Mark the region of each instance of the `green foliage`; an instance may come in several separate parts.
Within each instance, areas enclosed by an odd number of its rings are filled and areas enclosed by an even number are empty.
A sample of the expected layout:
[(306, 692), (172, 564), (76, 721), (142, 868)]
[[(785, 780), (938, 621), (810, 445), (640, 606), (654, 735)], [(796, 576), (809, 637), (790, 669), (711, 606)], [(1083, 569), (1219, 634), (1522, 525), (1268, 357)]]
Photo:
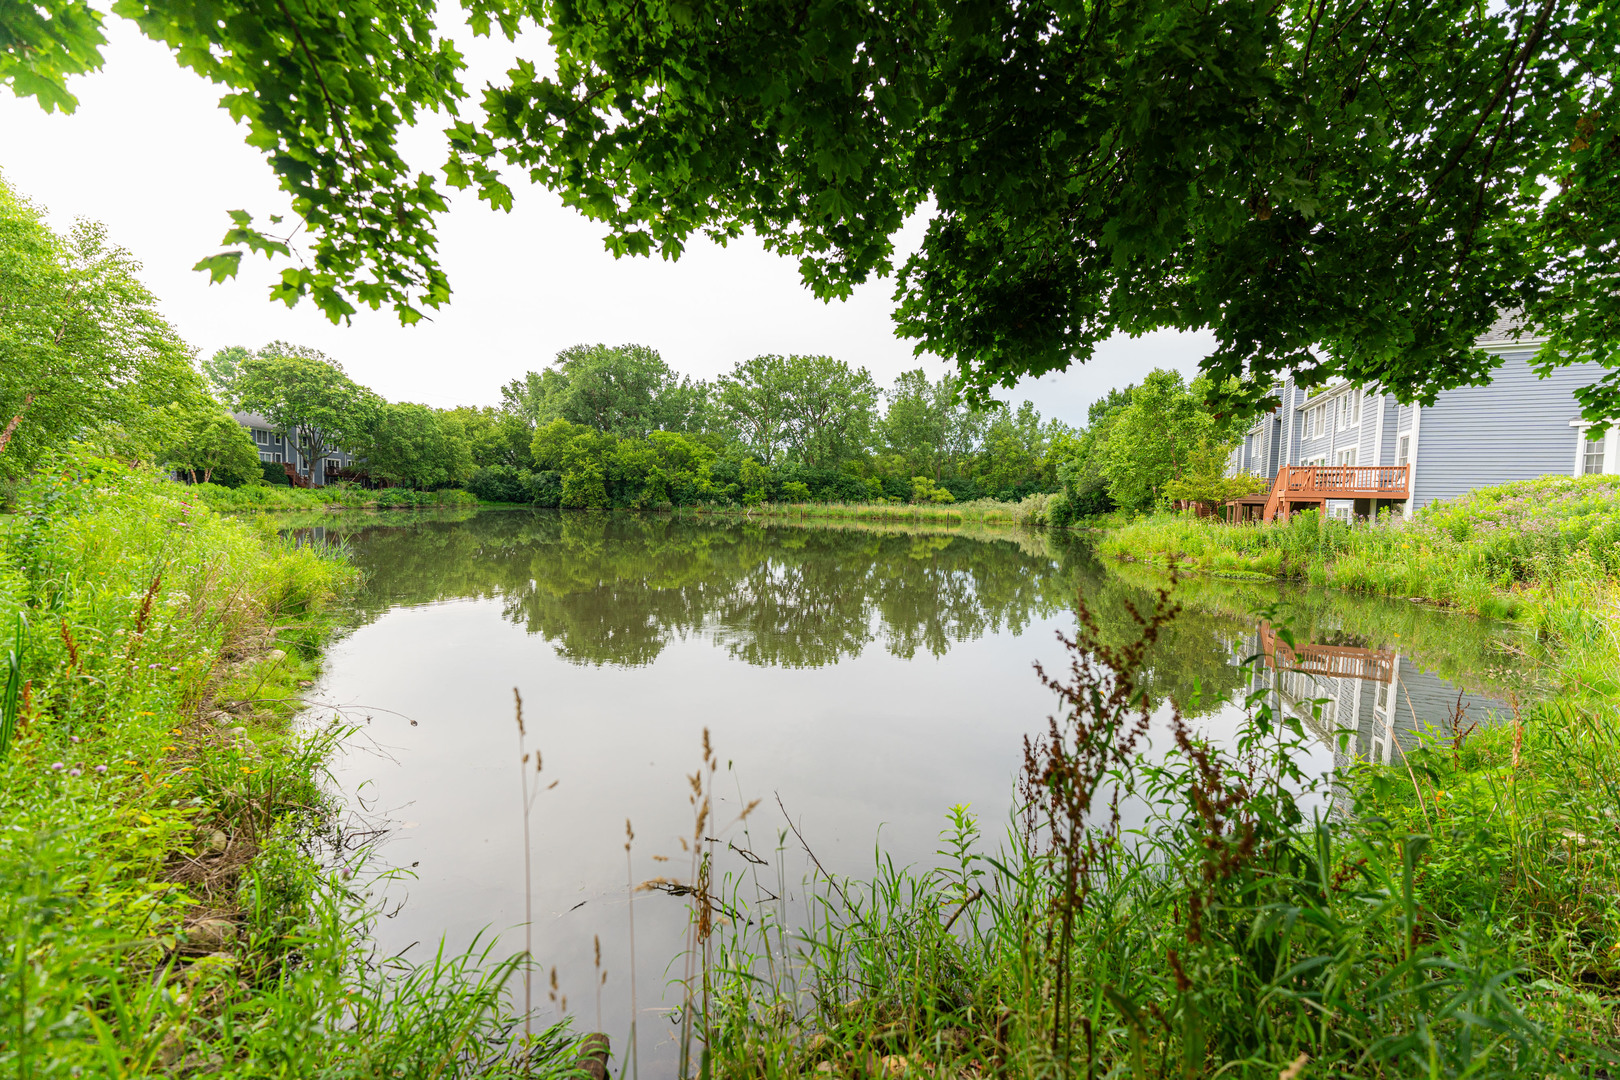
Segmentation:
[(230, 346), (215, 351), (212, 356), (200, 362), (201, 371), (215, 397), (228, 406), (233, 406), (237, 398), (237, 385), (241, 378), (243, 364), (254, 356), (251, 351), (242, 346)]
[(310, 489), (296, 488), (289, 485), (250, 485), (232, 489), (213, 484), (198, 484), (193, 492), (203, 504), (216, 511), (325, 510), (335, 508), (469, 507), (477, 505), (478, 498), (470, 492), (454, 489), (419, 491), (403, 488), (370, 490), (346, 484)]
[(1210, 386), (1201, 378), (1188, 386), (1178, 372), (1157, 368), (1131, 391), (1130, 404), (1112, 415), (1105, 442), (1099, 447), (1100, 465), (1098, 472), (1107, 480), (1110, 499), (1121, 509), (1138, 512), (1164, 505), (1170, 496), (1166, 486), (1175, 481), (1206, 480), (1220, 475), (1228, 449), (1226, 424), (1216, 420), (1204, 403)]
[(887, 394), (887, 407), (880, 428), (882, 440), (887, 449), (904, 459), (904, 469), (913, 474), (931, 475), (936, 481), (947, 475), (960, 476), (969, 456), (980, 447), (988, 419), (985, 413), (970, 408), (963, 399), (959, 380), (948, 374), (930, 384), (922, 368), (902, 373)]
[[(290, 304), (307, 295), (333, 320), (388, 303), (406, 323), (448, 300), (450, 286), (435, 256), (434, 219), (448, 204), (437, 175), (411, 169), (397, 152), (401, 126), (451, 116), (442, 182), (508, 210), (515, 196), (500, 170), (526, 174), (608, 229), (612, 253), (678, 257), (694, 233), (730, 238), (750, 232), (798, 263), (807, 285), (827, 299), (895, 269), (893, 236), (926, 205), (935, 209), (920, 249), (899, 269), (898, 326), (920, 349), (956, 362), (976, 394), (1085, 359), (1113, 333), (1210, 328), (1218, 339), (1205, 371), (1253, 406), (1285, 366), (1317, 386), (1338, 375), (1419, 399), (1476, 380), (1496, 362), (1471, 345), (1501, 310), (1525, 305), (1530, 322), (1550, 331), (1543, 362), (1557, 366), (1589, 353), (1614, 368), (1616, 176), (1620, 123), (1607, 73), (1619, 33), (1609, 0), (1514, 0), (1483, 12), (1464, 0), (1383, 9), (1352, 2), (1203, 6), (1181, 2), (960, 10), (941, 4), (887, 8), (691, 5), (641, 10), (608, 0), (542, 8), (494, 0), (470, 8), (473, 32), (546, 42), (550, 53), (513, 62), (474, 114), (464, 110), (463, 61), (430, 3), (307, 3), (268, 22), (258, 13), (155, 0), (114, 7), (222, 91), (222, 102), (267, 159), (302, 220), (286, 224), (233, 210), (224, 250), (198, 264), (220, 280), (256, 250), (284, 264), (273, 296)], [(8, 12), (0, 77), (47, 108), (71, 108), (66, 78), (101, 66), (99, 16), (85, 0), (53, 0)], [(1589, 420), (1620, 414), (1620, 380), (1612, 377), (1582, 398)], [(293, 233), (310, 237), (308, 254), (292, 252)]]
[(1246, 473), (1228, 477), (1223, 474), (1228, 452), (1225, 447), (1213, 446), (1203, 462), (1196, 462), (1186, 475), (1165, 483), (1165, 496), (1172, 501), (1196, 503), (1212, 510), (1218, 510), (1228, 501), (1242, 497), (1267, 492), (1274, 482), (1271, 478)]
[(449, 411), (461, 423), (466, 436), (474, 468), (501, 466), (517, 469), (525, 468), (533, 462), (530, 449), (534, 425), (527, 420), (521, 408), (504, 407), (459, 407)]
[(640, 345), (625, 345), (611, 348), (601, 345), (577, 345), (558, 353), (556, 365), (538, 374), (530, 373), (520, 392), (528, 398), (519, 408), (539, 425), (559, 419), (622, 437), (644, 436), (655, 430), (689, 431), (701, 423), (706, 393), (705, 385), (677, 376), (653, 349)]
[(1375, 523), (1345, 523), (1307, 510), (1286, 521), (1229, 525), (1167, 513), (1112, 528), (1097, 544), (1100, 554), (1163, 563), (1215, 573), (1258, 574), (1297, 579), (1358, 592), (1425, 598), (1486, 615), (1508, 616), (1525, 613), (1521, 586), (1550, 587), (1583, 565), (1604, 576), (1620, 572), (1620, 486), (1611, 477), (1546, 477), (1476, 490), (1458, 498), (1429, 504), (1408, 523), (1387, 512)]
[(769, 355), (738, 363), (732, 372), (716, 380), (716, 408), (723, 424), (735, 433), (741, 444), (768, 466), (781, 459), (814, 468), (831, 468), (862, 454), (871, 442), (879, 393), (865, 368), (853, 369), (846, 363), (827, 356)]
[(919, 476), (911, 478), (911, 501), (915, 503), (947, 503), (955, 501), (953, 495), (947, 490), (936, 485), (934, 481), (927, 477)]
[(160, 464), (187, 474), (192, 483), (218, 483), (232, 488), (261, 478), (261, 463), (256, 445), (248, 431), (216, 406), (204, 408), (182, 422), (177, 441), (165, 449), (160, 458)]
[(473, 475), (473, 457), (463, 421), (454, 413), (437, 411), (424, 405), (409, 403), (388, 403), (380, 406), (365, 436), (345, 447), (363, 460), (365, 470), (372, 478), (422, 489), (428, 489), (463, 483)]
[[(175, 437), (179, 418), (202, 408), (207, 397), (185, 346), (157, 311), (157, 301), (135, 277), (139, 267), (127, 252), (109, 245), (104, 227), (81, 220), (65, 236), (52, 233), (37, 210), (0, 179), (0, 479), (20, 477), (46, 455), (75, 439), (92, 438), (130, 461), (150, 462), (161, 447)], [(9, 57), (0, 67), (16, 65)]]
[(274, 341), (242, 361), (234, 392), (241, 410), (261, 414), (286, 436), (303, 458), (302, 473), (311, 476), (314, 464), (335, 448), (360, 445), (376, 429), (384, 403), (375, 393), (349, 379), (340, 366), (316, 350)]
[[(79, 456), (56, 462), (20, 489), (18, 513), (0, 521), (0, 621), (12, 627), (21, 611), (34, 629), (19, 666), (24, 685), (15, 740), (0, 766), (0, 997), (0, 1072), (25, 1076), (190, 1074), (249, 1078), (300, 1072), (340, 1075), (526, 1076), (561, 1068), (562, 1031), (548, 1028), (532, 1048), (514, 1047), (505, 984), (517, 964), (486, 952), (433, 958), (418, 967), (367, 956), (370, 876), (352, 855), (331, 866), (305, 851), (308, 834), (328, 817), (322, 762), (338, 732), (301, 733), (288, 727), (299, 682), (315, 675), (314, 657), (330, 630), (330, 605), (358, 576), (331, 548), (299, 547), (189, 500), (198, 490)], [(229, 704), (234, 733), (201, 718)]]
[[(1540, 707), (1523, 722), (1414, 749), (1396, 768), (1352, 765), (1339, 796), (1353, 812), (1327, 817), (1311, 805), (1333, 796), (1326, 778), (1305, 776), (1296, 763), (1321, 704), (1307, 717), (1273, 709), (1269, 690), (1234, 694), (1237, 732), (1217, 745), (1199, 735), (1173, 708), (1151, 717), (1140, 680), (1154, 668), (1145, 651), (1176, 624), (1136, 617), (1119, 635), (1085, 624), (1064, 678), (1047, 682), (1060, 698), (1048, 738), (1030, 748), (1018, 808), (1000, 845), (985, 844), (967, 808), (953, 807), (933, 866), (902, 868), (882, 852), (868, 878), (809, 878), (810, 911), (782, 902), (778, 867), (753, 868), (731, 852), (767, 850), (745, 820), (703, 853), (707, 901), (726, 912), (690, 959), (692, 1006), (714, 1076), (844, 1073), (1039, 1076), (1288, 1076), (1581, 1077), (1613, 1059), (1613, 1002), (1590, 986), (1615, 978), (1620, 929), (1609, 902), (1620, 757), (1611, 719), (1567, 705)], [(1150, 721), (1170, 729), (1169, 749), (1134, 754)], [(1127, 832), (1117, 813), (1126, 806), (1146, 819)]]

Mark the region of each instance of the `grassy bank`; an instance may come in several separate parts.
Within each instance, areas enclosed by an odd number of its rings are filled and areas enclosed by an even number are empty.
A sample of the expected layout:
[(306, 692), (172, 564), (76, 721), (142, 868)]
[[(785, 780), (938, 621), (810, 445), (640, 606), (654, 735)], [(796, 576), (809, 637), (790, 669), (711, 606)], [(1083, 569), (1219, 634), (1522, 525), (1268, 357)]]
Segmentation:
[(1304, 511), (1287, 522), (1226, 525), (1185, 515), (1161, 514), (1110, 528), (1097, 542), (1098, 554), (1207, 573), (1279, 577), (1366, 593), (1428, 599), (1479, 614), (1510, 617), (1517, 613), (1524, 590), (1567, 577), (1611, 576), (1620, 571), (1620, 483), (1611, 477), (1549, 477), (1479, 489), (1459, 498), (1426, 506), (1409, 522), (1388, 515), (1375, 524), (1351, 524)]
[(1047, 510), (1052, 494), (1035, 494), (1016, 502), (980, 499), (958, 503), (765, 503), (752, 506), (716, 506), (682, 510), (686, 513), (734, 515), (766, 520), (880, 521), (901, 524), (953, 525), (966, 524), (1044, 526), (1047, 522)]
[[(692, 1058), (721, 1076), (983, 1076), (1374, 1077), (1601, 1076), (1614, 1072), (1620, 1041), (1620, 588), (1616, 580), (1613, 481), (1545, 481), (1485, 491), (1402, 524), (1353, 529), (1308, 518), (1270, 529), (1227, 529), (1178, 518), (1151, 519), (1109, 534), (1103, 550), (1137, 560), (1242, 575), (1281, 576), (1396, 596), (1424, 595), (1467, 610), (1515, 614), (1537, 632), (1509, 662), (1533, 676), (1541, 692), (1486, 728), (1432, 716), (1433, 730), (1392, 767), (1355, 764), (1330, 783), (1300, 774), (1292, 763), (1309, 739), (1302, 717), (1275, 712), (1264, 694), (1234, 701), (1247, 717), (1236, 738), (1210, 745), (1164, 701), (1154, 722), (1175, 737), (1169, 757), (1139, 758), (1147, 652), (1083, 630), (1069, 670), (1053, 673), (1058, 709), (1052, 728), (1027, 747), (1018, 818), (989, 843), (965, 807), (952, 810), (934, 867), (899, 867), (881, 857), (867, 879), (830, 879), (813, 866), (804, 903), (786, 904), (788, 870), (817, 840), (739, 820), (717, 835), (700, 798), (697, 837), (688, 885), (697, 890), (687, 972)], [(1223, 608), (1265, 602), (1236, 581), (1207, 600)], [(1144, 640), (1169, 631), (1156, 615), (1143, 621)]]
[(20, 488), (14, 513), (0, 516), (0, 692), (0, 923), (0, 1074), (19, 1077), (144, 1075), (347, 1076), (522, 1075), (500, 986), (513, 965), (444, 957), (415, 970), (367, 957), (364, 854), (332, 839), (333, 812), (321, 785), (323, 757), (337, 730), (296, 731), (288, 724), (330, 629), (329, 606), (354, 575), (341, 559), (279, 540), (273, 530), (218, 515), (193, 499), (197, 491), (89, 458), (58, 465)]
[[(882, 859), (867, 880), (832, 879), (813, 871), (804, 905), (783, 903), (785, 873), (754, 861), (778, 837), (743, 820), (697, 850), (688, 883), (698, 890), (687, 971), (693, 1053), (719, 1076), (931, 1076), (1424, 1077), (1602, 1076), (1620, 1048), (1620, 740), (1615, 737), (1613, 687), (1566, 691), (1494, 729), (1438, 733), (1395, 767), (1355, 766), (1332, 788), (1291, 764), (1309, 739), (1299, 716), (1275, 713), (1263, 695), (1239, 702), (1250, 717), (1233, 742), (1211, 746), (1173, 712), (1159, 715), (1178, 747), (1158, 764), (1133, 756), (1148, 721), (1135, 678), (1143, 653), (1084, 636), (1071, 670), (1057, 674), (1060, 710), (1050, 731), (1030, 745), (1019, 789), (1024, 810), (999, 843), (985, 843), (966, 807), (952, 810), (935, 867), (902, 868)], [(1570, 648), (1572, 684), (1597, 656), (1618, 670), (1613, 591), (1605, 585), (1577, 601), (1602, 605)], [(776, 854), (784, 863), (816, 844), (790, 831)], [(1147, 820), (1130, 830), (1110, 811), (1115, 802)], [(1562, 606), (1575, 598), (1545, 592), (1526, 602)], [(696, 836), (716, 836), (701, 801)], [(1144, 638), (1164, 629), (1150, 618)]]
[(372, 490), (346, 485), (302, 489), (289, 486), (251, 485), (231, 489), (213, 484), (198, 484), (191, 488), (192, 497), (212, 510), (230, 512), (259, 510), (282, 511), (337, 509), (440, 508), (476, 507), (480, 502), (474, 495), (459, 489), (445, 489), (434, 491), (418, 491), (402, 488), (391, 488)]

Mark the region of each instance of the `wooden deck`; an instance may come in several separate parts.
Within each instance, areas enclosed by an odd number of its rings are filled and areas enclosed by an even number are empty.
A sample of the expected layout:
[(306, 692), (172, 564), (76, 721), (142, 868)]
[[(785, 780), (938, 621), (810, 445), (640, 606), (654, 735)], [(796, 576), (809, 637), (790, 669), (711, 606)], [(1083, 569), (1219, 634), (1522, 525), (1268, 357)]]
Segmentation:
[(1396, 654), (1387, 650), (1373, 650), (1359, 647), (1303, 644), (1294, 649), (1278, 638), (1268, 621), (1260, 626), (1260, 644), (1265, 663), (1275, 669), (1293, 670), (1324, 677), (1344, 677), (1383, 682), (1391, 681)]
[[(1286, 466), (1280, 469), (1261, 512), (1264, 520), (1271, 521), (1280, 513), (1285, 519), (1297, 504), (1319, 505), (1328, 500), (1366, 500), (1370, 505), (1370, 512), (1375, 515), (1380, 501), (1405, 501), (1409, 496), (1409, 466)], [(1251, 505), (1258, 500), (1247, 500)]]

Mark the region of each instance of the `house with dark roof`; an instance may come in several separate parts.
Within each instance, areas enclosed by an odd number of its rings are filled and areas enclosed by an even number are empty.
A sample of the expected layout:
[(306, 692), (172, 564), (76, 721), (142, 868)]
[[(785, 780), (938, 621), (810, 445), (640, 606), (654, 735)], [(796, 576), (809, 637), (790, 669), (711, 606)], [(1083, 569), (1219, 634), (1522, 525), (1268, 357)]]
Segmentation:
[(1228, 460), (1227, 474), (1251, 473), (1274, 479), (1271, 491), (1233, 503), (1234, 517), (1269, 519), (1292, 510), (1315, 505), (1336, 516), (1367, 515), (1390, 506), (1409, 516), (1424, 505), (1480, 487), (1548, 475), (1620, 474), (1620, 428), (1593, 440), (1573, 392), (1598, 380), (1605, 370), (1594, 362), (1578, 362), (1538, 378), (1530, 363), (1545, 339), (1521, 330), (1506, 316), (1478, 339), (1477, 346), (1502, 358), (1489, 384), (1441, 391), (1432, 405), (1403, 405), (1387, 390), (1340, 382), (1308, 390), (1286, 378), (1279, 391), (1282, 405), (1253, 422)]
[(261, 463), (289, 466), (288, 475), (304, 476), (307, 472), (312, 486), (325, 486), (329, 475), (353, 467), (355, 458), (346, 451), (329, 448), (323, 456), (314, 461), (312, 469), (304, 452), (308, 448), (294, 445), (295, 436), (284, 433), (270, 420), (257, 414), (244, 412), (232, 412), (232, 417), (252, 434)]

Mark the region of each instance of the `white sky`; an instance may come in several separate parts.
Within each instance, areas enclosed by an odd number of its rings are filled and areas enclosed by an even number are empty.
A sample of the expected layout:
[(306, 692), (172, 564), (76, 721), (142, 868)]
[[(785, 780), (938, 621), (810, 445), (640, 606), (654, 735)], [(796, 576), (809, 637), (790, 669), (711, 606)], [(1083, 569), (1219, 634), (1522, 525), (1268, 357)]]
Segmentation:
[[(73, 115), (52, 114), (0, 90), (0, 172), (63, 229), (79, 216), (98, 220), (144, 264), (144, 278), (183, 337), (204, 355), (232, 343), (255, 347), (278, 338), (316, 347), (342, 362), (353, 377), (389, 398), (442, 406), (495, 403), (502, 383), (549, 362), (559, 350), (580, 342), (646, 343), (680, 372), (709, 379), (760, 353), (828, 354), (868, 368), (882, 386), (919, 364), (936, 377), (946, 366), (935, 357), (914, 358), (911, 343), (895, 337), (890, 314), (893, 279), (870, 282), (847, 301), (822, 304), (801, 285), (795, 266), (748, 239), (723, 248), (696, 237), (678, 262), (612, 257), (602, 247), (602, 229), (562, 206), (551, 193), (518, 180), (514, 212), (502, 215), (460, 192), (439, 224), (440, 258), (452, 282), (452, 302), (426, 322), (402, 328), (390, 310), (363, 311), (348, 325), (333, 326), (308, 302), (290, 310), (266, 299), (272, 264), (247, 256), (238, 279), (216, 287), (190, 266), (219, 250), (229, 209), (246, 208), (260, 220), (287, 207), (264, 160), (217, 104), (218, 89), (175, 63), (165, 47), (145, 39), (125, 20), (109, 18), (105, 69), (69, 85), (81, 102)], [(1163, 333), (1105, 343), (1091, 362), (999, 394), (1005, 400), (1033, 399), (1043, 414), (1079, 424), (1091, 400), (1162, 365), (1190, 374), (1213, 345), (1212, 335)], [(514, 54), (510, 44), (457, 35), (470, 63), (466, 84), (476, 90)], [(444, 158), (438, 125), (409, 135), (406, 157), (417, 168), (437, 168)], [(901, 241), (915, 246), (923, 230), (915, 221)], [(538, 60), (542, 49), (525, 41), (523, 53)]]

